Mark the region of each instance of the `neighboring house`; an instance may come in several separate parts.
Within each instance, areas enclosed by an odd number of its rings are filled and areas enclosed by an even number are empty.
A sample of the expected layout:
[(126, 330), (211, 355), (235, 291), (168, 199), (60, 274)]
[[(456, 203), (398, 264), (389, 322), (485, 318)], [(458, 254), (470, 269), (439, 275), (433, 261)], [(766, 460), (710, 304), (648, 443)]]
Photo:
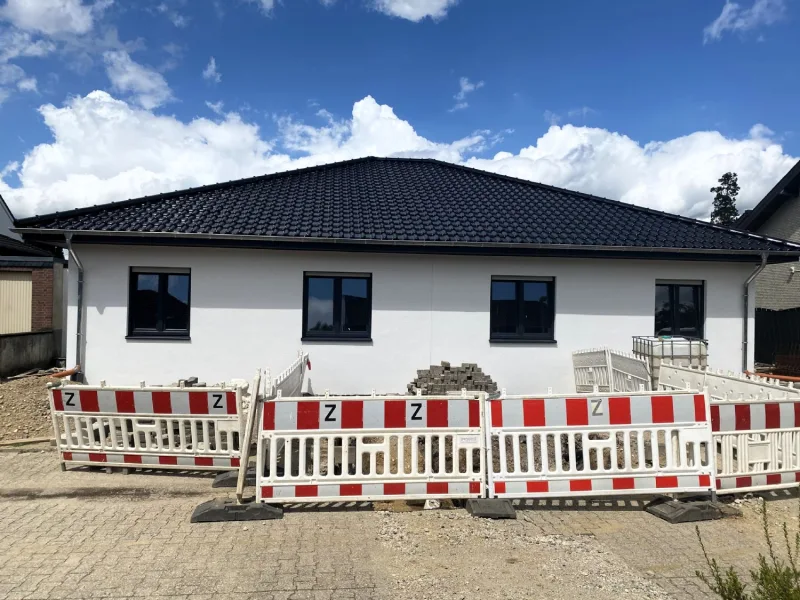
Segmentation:
[(800, 246), (657, 211), (429, 159), (365, 158), (20, 220), (16, 228), (28, 240), (71, 248), (68, 364), (80, 363), (88, 382), (164, 384), (193, 374), (208, 382), (251, 377), (257, 367), (284, 368), (302, 344), (313, 355), (312, 387), (322, 393), (404, 392), (418, 370), (443, 361), (475, 363), (510, 393), (573, 391), (571, 351), (604, 345), (629, 351), (632, 336), (660, 334), (697, 335), (708, 339), (711, 366), (737, 371), (752, 363), (753, 302), (745, 313), (744, 284), (766, 256), (769, 263), (799, 260)]
[(62, 356), (64, 302), (63, 289), (64, 277), (63, 273), (64, 261), (59, 250), (24, 243), (18, 234), (12, 231), (14, 220), (4, 200), (0, 196), (0, 376), (15, 374), (32, 368), (50, 366), (58, 356)]
[[(756, 323), (757, 336), (756, 349), (756, 361), (774, 364), (777, 354), (800, 354), (800, 272), (800, 263), (768, 265), (756, 280), (756, 304), (757, 308)], [(767, 236), (800, 242), (800, 162), (798, 162), (754, 208), (744, 213), (735, 226), (739, 229)]]

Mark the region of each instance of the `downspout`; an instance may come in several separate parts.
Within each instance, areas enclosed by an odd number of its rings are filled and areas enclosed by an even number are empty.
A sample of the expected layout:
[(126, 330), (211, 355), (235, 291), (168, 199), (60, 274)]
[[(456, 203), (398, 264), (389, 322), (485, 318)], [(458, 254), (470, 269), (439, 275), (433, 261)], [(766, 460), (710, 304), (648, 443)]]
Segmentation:
[(761, 258), (761, 264), (757, 266), (744, 283), (744, 293), (743, 297), (744, 303), (743, 330), (743, 339), (742, 372), (748, 371), (748, 358), (749, 318), (749, 289), (750, 285), (755, 279), (764, 269), (767, 265), (768, 253), (762, 253)]
[(66, 233), (66, 242), (69, 255), (77, 267), (77, 308), (76, 331), (76, 362), (78, 371), (75, 375), (80, 379), (84, 379), (85, 369), (85, 362), (82, 356), (83, 340), (83, 299), (84, 269), (80, 260), (74, 250), (71, 243), (72, 233)]

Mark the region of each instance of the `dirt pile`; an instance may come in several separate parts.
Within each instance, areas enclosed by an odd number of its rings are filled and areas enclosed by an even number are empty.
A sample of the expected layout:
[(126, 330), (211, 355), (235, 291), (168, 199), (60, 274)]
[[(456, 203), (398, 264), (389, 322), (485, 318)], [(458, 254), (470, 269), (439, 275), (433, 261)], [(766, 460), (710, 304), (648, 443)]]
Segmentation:
[(32, 376), (19, 379), (0, 382), (0, 441), (40, 437), (52, 437), (52, 422), (50, 416), (48, 395), (46, 386), (48, 382), (55, 382), (59, 380), (48, 377), (36, 377)]

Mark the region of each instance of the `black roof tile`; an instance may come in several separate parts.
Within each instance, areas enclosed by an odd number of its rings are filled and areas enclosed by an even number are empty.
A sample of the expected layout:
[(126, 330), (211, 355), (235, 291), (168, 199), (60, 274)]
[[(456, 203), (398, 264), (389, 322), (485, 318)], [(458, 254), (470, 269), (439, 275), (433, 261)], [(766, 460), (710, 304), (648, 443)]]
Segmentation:
[(708, 251), (800, 253), (800, 246), (624, 203), (430, 159), (377, 158), (371, 157), (331, 164), (18, 220), (17, 228), (82, 232), (114, 232), (202, 234), (307, 240), (391, 241), (456, 246), (475, 244), (507, 244), (632, 249), (676, 249)]

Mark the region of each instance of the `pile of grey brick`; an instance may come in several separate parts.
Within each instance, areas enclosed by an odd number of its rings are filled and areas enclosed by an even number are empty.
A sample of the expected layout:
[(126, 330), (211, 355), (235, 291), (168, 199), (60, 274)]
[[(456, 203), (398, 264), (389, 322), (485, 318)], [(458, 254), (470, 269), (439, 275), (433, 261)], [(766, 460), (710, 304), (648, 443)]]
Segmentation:
[(498, 389), (497, 384), (474, 363), (465, 363), (457, 367), (453, 366), (448, 362), (444, 361), (439, 365), (433, 365), (427, 369), (418, 370), (416, 379), (408, 385), (408, 391), (415, 394), (419, 389), (423, 395), (444, 393), (452, 391), (459, 391), (465, 388), (470, 391), (480, 391), (495, 393)]

